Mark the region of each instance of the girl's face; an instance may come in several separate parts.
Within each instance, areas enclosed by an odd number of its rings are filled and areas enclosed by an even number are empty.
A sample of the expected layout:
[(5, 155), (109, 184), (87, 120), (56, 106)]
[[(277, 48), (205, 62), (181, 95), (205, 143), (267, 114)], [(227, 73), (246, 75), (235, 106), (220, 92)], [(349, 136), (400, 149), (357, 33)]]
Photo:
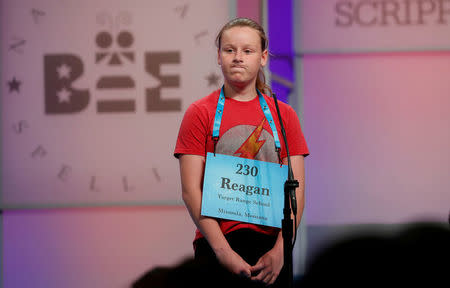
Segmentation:
[(248, 27), (241, 27), (237, 26), (224, 31), (221, 37), (221, 46), (218, 51), (218, 63), (221, 67), (225, 82), (229, 83), (229, 84), (241, 87), (248, 85), (255, 85), (256, 80), (260, 67), (266, 66), (268, 50), (261, 51), (261, 39), (258, 33), (255, 29)]

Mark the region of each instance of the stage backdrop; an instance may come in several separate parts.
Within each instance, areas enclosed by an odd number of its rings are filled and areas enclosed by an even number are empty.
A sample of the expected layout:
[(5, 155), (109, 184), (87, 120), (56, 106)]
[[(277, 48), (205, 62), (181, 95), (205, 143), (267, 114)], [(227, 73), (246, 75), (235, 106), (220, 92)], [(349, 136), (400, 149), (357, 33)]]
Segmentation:
[(184, 112), (190, 103), (218, 88), (222, 81), (216, 60), (215, 35), (229, 16), (229, 1), (184, 1), (142, 0), (120, 1), (101, 0), (97, 1), (4, 0), (1, 7), (2, 119), (2, 180), (1, 207), (25, 207), (130, 204), (175, 204), (180, 202), (178, 162), (172, 156), (180, 122)]
[(304, 130), (311, 153), (306, 162), (306, 217), (309, 225), (330, 225), (364, 223), (407, 223), (413, 221), (432, 221), (447, 222), (450, 208), (450, 114), (450, 87), (448, 78), (450, 73), (450, 1), (425, 0), (421, 1), (409, 0), (393, 1), (331, 0), (321, 1), (303, 0), (297, 13), (298, 17), (297, 51), (302, 57)]
[(399, 51), (450, 50), (450, 44), (450, 1), (442, 0), (347, 0), (300, 0), (301, 11), (297, 11), (298, 24), (301, 28), (301, 34), (296, 36), (300, 42), (300, 50), (304, 53), (325, 53), (373, 51)]
[(450, 121), (450, 86), (447, 78), (450, 73), (450, 53), (443, 54), (412, 53), (404, 55), (362, 55), (306, 57), (304, 61), (305, 77), (304, 104), (305, 130), (311, 149), (311, 157), (307, 162), (307, 218), (310, 225), (350, 224), (355, 223), (403, 223), (430, 220), (447, 223), (450, 206)]

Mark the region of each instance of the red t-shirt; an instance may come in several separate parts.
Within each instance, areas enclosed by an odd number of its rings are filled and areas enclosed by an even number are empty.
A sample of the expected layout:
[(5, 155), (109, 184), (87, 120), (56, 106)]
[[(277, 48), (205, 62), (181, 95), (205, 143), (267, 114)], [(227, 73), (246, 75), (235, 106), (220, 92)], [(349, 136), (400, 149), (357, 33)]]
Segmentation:
[[(226, 98), (219, 134), (219, 140), (216, 146), (216, 153), (270, 162), (279, 162), (271, 129), (261, 108), (258, 97), (248, 102), (238, 101), (230, 98)], [(213, 125), (220, 89), (191, 104), (186, 111), (181, 124), (175, 149), (174, 156), (178, 158), (180, 154), (187, 154), (205, 156), (207, 152), (214, 152), (214, 142), (212, 138)], [(302, 132), (297, 114), (290, 106), (282, 102), (278, 102), (279, 107), (287, 137), (290, 155), (302, 155), (307, 156), (309, 152)], [(217, 219), (221, 229), (224, 234), (243, 228), (248, 228), (265, 234), (276, 235), (280, 229), (271, 227), (223, 219)], [(284, 143), (273, 98), (263, 95), (269, 107), (277, 129), (281, 146), (281, 159), (287, 156)], [(197, 228), (195, 240), (203, 236)]]

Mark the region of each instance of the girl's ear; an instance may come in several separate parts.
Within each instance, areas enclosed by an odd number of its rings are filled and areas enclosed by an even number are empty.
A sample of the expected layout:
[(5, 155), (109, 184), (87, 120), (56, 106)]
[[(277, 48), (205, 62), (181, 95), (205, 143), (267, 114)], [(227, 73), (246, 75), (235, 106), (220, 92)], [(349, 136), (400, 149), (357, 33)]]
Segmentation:
[(218, 49), (217, 52), (217, 61), (219, 66), (221, 66), (222, 62), (221, 64), (220, 51), (220, 49)]
[(264, 67), (266, 65), (268, 57), (268, 51), (267, 49), (263, 51), (261, 57), (261, 66)]

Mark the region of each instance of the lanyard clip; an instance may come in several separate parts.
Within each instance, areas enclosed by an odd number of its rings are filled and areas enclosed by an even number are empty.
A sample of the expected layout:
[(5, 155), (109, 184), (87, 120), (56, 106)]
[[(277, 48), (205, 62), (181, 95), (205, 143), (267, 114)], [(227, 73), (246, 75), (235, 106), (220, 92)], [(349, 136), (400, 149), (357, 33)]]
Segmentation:
[(216, 146), (219, 139), (219, 137), (217, 136), (212, 136), (212, 139), (214, 143), (214, 156), (216, 156)]
[(282, 164), (281, 153), (281, 148), (276, 147), (275, 149), (278, 156), (279, 161), (280, 165), (281, 168)]

